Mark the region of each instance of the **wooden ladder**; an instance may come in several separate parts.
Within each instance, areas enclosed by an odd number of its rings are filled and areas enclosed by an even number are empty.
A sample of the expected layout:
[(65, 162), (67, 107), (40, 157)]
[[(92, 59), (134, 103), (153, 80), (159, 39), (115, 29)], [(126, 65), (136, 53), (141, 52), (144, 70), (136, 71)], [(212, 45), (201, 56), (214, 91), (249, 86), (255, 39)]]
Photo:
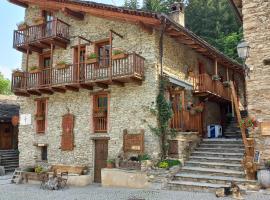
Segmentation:
[(17, 170), (16, 168), (12, 176), (11, 183), (16, 183), (17, 184), (21, 183), (22, 179), (22, 173), (21, 169), (17, 168)]

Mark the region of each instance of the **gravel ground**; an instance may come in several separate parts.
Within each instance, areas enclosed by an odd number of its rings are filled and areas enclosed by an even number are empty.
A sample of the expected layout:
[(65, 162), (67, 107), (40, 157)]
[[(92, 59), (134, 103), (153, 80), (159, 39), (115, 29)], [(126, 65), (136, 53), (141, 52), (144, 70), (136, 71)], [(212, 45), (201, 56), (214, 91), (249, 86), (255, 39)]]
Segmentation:
[[(97, 185), (93, 185), (85, 187), (71, 187), (62, 191), (53, 191), (43, 190), (39, 189), (39, 185), (35, 185), (23, 184), (22, 185), (10, 184), (6, 180), (0, 179), (0, 200), (58, 200), (56, 199), (65, 200), (197, 200), (213, 200), (217, 199), (214, 194), (210, 193), (184, 192), (173, 191), (141, 190), (130, 189), (116, 188), (103, 188)], [(262, 192), (258, 192), (260, 193), (255, 193), (245, 196), (245, 200), (270, 200), (270, 195), (263, 194)], [(221, 200), (229, 200), (232, 198), (218, 198)]]

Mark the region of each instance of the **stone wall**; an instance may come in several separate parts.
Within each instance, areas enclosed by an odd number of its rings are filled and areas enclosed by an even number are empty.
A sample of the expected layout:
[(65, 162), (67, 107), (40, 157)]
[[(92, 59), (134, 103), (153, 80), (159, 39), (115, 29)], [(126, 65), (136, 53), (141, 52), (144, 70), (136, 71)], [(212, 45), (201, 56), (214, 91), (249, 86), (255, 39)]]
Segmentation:
[[(109, 157), (114, 158), (121, 152), (123, 132), (124, 129), (145, 129), (145, 151), (154, 157), (158, 155), (159, 151), (159, 147), (158, 138), (150, 130), (148, 126), (149, 124), (155, 127), (157, 122), (155, 116), (151, 114), (150, 109), (151, 104), (155, 101), (157, 94), (157, 77), (156, 56), (156, 32), (152, 35), (142, 31), (139, 27), (131, 24), (112, 21), (87, 15), (83, 21), (77, 21), (58, 12), (56, 16), (71, 25), (70, 30), (71, 36), (79, 35), (94, 41), (107, 38), (109, 37), (109, 30), (111, 29), (123, 35), (124, 39), (115, 36), (113, 42), (114, 47), (121, 48), (129, 52), (135, 52), (146, 58), (145, 69), (145, 81), (140, 85), (133, 83), (126, 83), (125, 87), (115, 86), (110, 86), (108, 89), (109, 100), (108, 125), (108, 133), (102, 136), (109, 136)], [(33, 146), (34, 143), (48, 144), (48, 164), (54, 164), (77, 165), (85, 165), (92, 169), (94, 165), (94, 142), (91, 138), (96, 135), (93, 130), (92, 118), (93, 94), (87, 90), (81, 89), (79, 92), (74, 92), (68, 91), (64, 94), (58, 93), (49, 96), (45, 95), (41, 97), (48, 97), (47, 128), (44, 134), (36, 134), (35, 129), (34, 117), (36, 110), (35, 100), (36, 96), (32, 96), (28, 98), (22, 98), (25, 100), (21, 107), (21, 114), (28, 113), (32, 115), (32, 124), (25, 126), (21, 125), (19, 136), (20, 166), (29, 165), (34, 165), (39, 158), (41, 153), (39, 147)], [(59, 148), (61, 141), (61, 117), (69, 111), (75, 115), (75, 126), (74, 130), (75, 146), (73, 151), (63, 151)], [(70, 47), (77, 44), (76, 39), (72, 39), (70, 45), (65, 49), (56, 48), (53, 57), (53, 65), (59, 61), (65, 60), (68, 64), (73, 62), (73, 51)], [(37, 6), (30, 6), (26, 11), (26, 15), (25, 19), (31, 24), (32, 19), (36, 16), (40, 16), (41, 12)], [(34, 53), (29, 56), (29, 66), (38, 65), (38, 54)], [(26, 55), (23, 55), (22, 67), (25, 68)], [(87, 52), (91, 51), (94, 46), (87, 46)], [(101, 88), (94, 88), (95, 92)]]
[[(266, 121), (270, 121), (270, 108), (269, 104), (270, 94), (270, 64), (264, 64), (264, 59), (270, 59), (270, 31), (270, 1), (262, 0), (243, 0), (243, 23), (244, 35), (245, 39), (251, 47), (250, 52), (250, 56), (247, 60), (246, 64), (251, 68), (250, 76), (247, 80), (247, 91), (248, 109), (250, 117), (256, 117), (260, 122)], [(270, 143), (270, 137), (265, 136), (261, 136), (260, 131), (255, 131), (256, 141), (256, 148), (262, 151), (261, 159), (270, 159), (270, 151), (269, 147)]]

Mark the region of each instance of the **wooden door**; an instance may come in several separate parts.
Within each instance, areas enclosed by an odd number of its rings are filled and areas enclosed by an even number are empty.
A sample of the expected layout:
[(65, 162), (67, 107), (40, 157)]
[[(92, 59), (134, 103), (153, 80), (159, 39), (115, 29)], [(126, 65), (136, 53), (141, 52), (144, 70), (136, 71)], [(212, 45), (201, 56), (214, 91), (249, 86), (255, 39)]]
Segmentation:
[(42, 54), (39, 57), (39, 68), (40, 68), (42, 73), (41, 73), (39, 77), (40, 85), (44, 86), (45, 85), (49, 85), (51, 81), (50, 82), (51, 76), (51, 69), (50, 71), (51, 65), (51, 56), (50, 52), (46, 52)]
[(205, 72), (205, 68), (203, 63), (199, 62), (199, 74), (204, 74)]
[(12, 140), (13, 136), (12, 131), (12, 125), (8, 123), (3, 123), (5, 124), (0, 124), (0, 149), (4, 149), (4, 150), (8, 149), (12, 149)]
[(102, 182), (101, 181), (101, 169), (106, 167), (107, 163), (108, 151), (108, 140), (96, 140), (95, 143), (95, 162), (94, 177), (94, 181), (98, 183)]

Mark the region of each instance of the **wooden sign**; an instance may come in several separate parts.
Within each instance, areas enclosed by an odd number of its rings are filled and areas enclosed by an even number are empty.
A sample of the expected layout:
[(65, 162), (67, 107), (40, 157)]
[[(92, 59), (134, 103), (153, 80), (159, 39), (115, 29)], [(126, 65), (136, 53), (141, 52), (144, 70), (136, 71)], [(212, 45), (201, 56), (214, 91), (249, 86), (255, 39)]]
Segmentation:
[(260, 123), (261, 133), (263, 136), (270, 136), (270, 121), (264, 121), (266, 122), (262, 122)]
[(141, 133), (137, 134), (129, 134), (127, 130), (125, 128), (123, 138), (123, 149), (125, 153), (128, 152), (143, 153), (144, 151), (144, 130), (141, 130)]

